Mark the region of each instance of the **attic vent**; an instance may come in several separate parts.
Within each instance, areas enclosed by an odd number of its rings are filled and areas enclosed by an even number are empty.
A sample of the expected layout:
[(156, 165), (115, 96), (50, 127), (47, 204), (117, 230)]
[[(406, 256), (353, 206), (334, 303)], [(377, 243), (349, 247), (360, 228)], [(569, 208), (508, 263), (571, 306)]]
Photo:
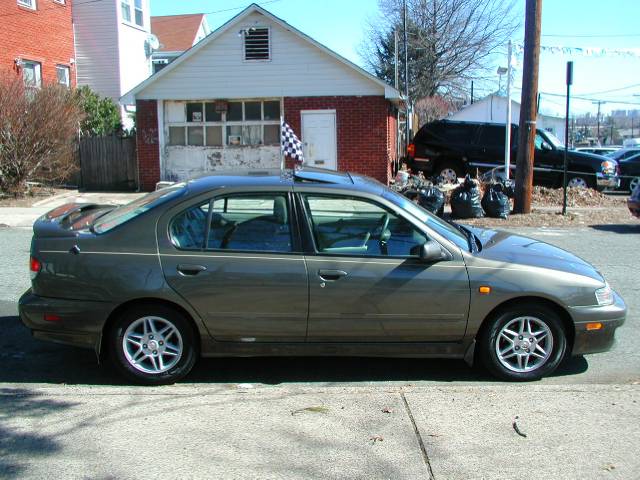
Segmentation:
[(259, 28), (253, 27), (246, 30), (244, 36), (244, 46), (245, 60), (270, 60), (269, 32), (269, 28)]

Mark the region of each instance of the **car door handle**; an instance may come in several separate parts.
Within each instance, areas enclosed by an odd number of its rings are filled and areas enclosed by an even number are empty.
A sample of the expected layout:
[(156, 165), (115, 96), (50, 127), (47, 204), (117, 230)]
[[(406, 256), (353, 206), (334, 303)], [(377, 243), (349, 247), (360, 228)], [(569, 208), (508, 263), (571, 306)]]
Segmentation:
[(348, 275), (348, 273), (344, 271), (340, 270), (328, 270), (322, 269), (318, 271), (318, 276), (324, 281), (334, 281), (339, 279)]
[(178, 272), (183, 275), (188, 276), (192, 276), (196, 275), (201, 272), (206, 270), (206, 267), (202, 265), (186, 264), (178, 264), (177, 267)]

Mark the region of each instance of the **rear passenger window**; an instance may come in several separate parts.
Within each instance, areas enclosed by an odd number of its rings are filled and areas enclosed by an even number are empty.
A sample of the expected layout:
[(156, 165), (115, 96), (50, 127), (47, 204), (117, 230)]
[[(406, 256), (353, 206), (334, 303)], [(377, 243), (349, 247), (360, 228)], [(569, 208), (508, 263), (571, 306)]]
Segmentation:
[(260, 195), (240, 195), (217, 198), (214, 202), (207, 248), (212, 249), (275, 252), (292, 252), (292, 246), (289, 216), (288, 202), (285, 194), (262, 194)]
[[(171, 240), (176, 247), (183, 249), (194, 249), (231, 250), (269, 252), (292, 252), (292, 245), (287, 194), (260, 194), (258, 195), (232, 195), (215, 199), (211, 202), (186, 210), (175, 217), (171, 223), (170, 230)], [(208, 212), (211, 205), (212, 211)]]

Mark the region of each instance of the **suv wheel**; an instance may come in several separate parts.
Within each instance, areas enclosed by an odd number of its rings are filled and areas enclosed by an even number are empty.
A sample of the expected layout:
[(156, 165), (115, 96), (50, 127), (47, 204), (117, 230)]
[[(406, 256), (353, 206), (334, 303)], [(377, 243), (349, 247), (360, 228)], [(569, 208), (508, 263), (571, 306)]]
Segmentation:
[(525, 381), (536, 380), (553, 372), (563, 359), (567, 348), (566, 336), (560, 319), (554, 311), (544, 306), (533, 304), (526, 304), (510, 308), (497, 315), (479, 338), (479, 355), (482, 362), (493, 375), (506, 380)]
[(457, 179), (464, 176), (464, 171), (461, 164), (459, 162), (453, 161), (448, 160), (441, 163), (439, 165), (435, 170), (436, 174), (442, 178), (445, 183), (457, 183)]
[(195, 337), (191, 324), (182, 314), (165, 306), (136, 306), (125, 312), (116, 322), (109, 334), (110, 357), (119, 371), (125, 376), (138, 383), (153, 385), (172, 384), (189, 373), (196, 361)]
[(593, 180), (587, 175), (574, 174), (570, 175), (567, 181), (567, 186), (569, 187), (588, 188), (592, 188)]

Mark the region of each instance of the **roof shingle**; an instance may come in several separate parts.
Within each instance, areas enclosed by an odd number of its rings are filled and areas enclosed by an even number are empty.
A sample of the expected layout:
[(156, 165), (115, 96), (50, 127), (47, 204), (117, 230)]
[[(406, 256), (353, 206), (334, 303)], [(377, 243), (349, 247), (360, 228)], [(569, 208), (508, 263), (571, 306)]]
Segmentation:
[(184, 51), (190, 48), (194, 43), (199, 28), (204, 18), (204, 14), (184, 14), (186, 15), (151, 16), (151, 32), (158, 37), (160, 44), (158, 51)]

